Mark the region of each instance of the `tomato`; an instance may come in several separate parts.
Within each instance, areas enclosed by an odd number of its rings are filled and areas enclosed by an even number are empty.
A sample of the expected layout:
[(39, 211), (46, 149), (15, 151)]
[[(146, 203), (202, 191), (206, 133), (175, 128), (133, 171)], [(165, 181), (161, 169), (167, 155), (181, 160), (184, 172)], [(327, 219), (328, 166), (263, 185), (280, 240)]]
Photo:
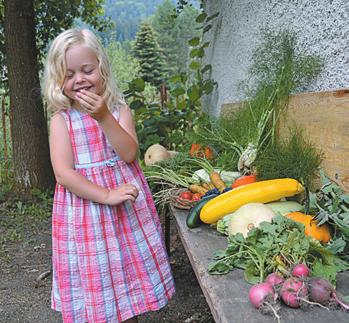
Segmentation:
[(193, 196), (193, 193), (189, 191), (185, 191), (181, 193), (179, 197), (182, 199), (188, 200), (192, 200)]
[(192, 201), (197, 201), (201, 200), (203, 194), (199, 193), (194, 193), (192, 197)]

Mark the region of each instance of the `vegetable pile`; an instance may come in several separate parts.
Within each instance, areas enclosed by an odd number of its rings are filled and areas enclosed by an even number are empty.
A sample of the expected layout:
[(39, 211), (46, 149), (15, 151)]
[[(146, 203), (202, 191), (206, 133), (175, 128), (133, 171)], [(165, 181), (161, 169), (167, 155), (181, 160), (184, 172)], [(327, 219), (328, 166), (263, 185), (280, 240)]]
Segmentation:
[(310, 271), (308, 267), (303, 263), (296, 264), (291, 273), (284, 277), (280, 273), (274, 272), (268, 275), (264, 281), (254, 285), (250, 288), (248, 297), (253, 306), (264, 314), (273, 314), (279, 323), (281, 318), (278, 313), (280, 302), (292, 308), (306, 308), (310, 306), (319, 306), (328, 310), (337, 308), (349, 310), (349, 305), (344, 302), (341, 295), (337, 292), (331, 283), (326, 279), (319, 277), (309, 277)]
[(279, 272), (283, 274), (289, 274), (296, 264), (303, 263), (312, 269), (312, 275), (329, 279), (333, 283), (335, 283), (337, 273), (349, 268), (347, 264), (323, 246), (320, 242), (305, 235), (303, 225), (280, 215), (276, 215), (271, 222), (263, 222), (257, 227), (251, 229), (246, 238), (240, 233), (228, 236), (228, 245), (226, 249), (215, 252), (213, 259), (208, 268), (209, 273), (214, 274), (225, 274), (236, 268), (244, 269), (244, 278), (250, 283), (262, 283), (267, 275), (274, 272)]

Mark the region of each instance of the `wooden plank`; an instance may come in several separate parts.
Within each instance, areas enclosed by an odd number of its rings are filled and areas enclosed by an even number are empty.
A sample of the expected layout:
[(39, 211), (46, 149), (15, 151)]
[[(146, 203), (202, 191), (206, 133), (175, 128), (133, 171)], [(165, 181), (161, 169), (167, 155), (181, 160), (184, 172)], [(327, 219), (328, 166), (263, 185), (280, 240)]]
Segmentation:
[[(208, 265), (212, 258), (214, 251), (221, 249), (225, 249), (227, 245), (227, 238), (221, 235), (211, 227), (204, 225), (198, 228), (190, 229), (186, 226), (186, 219), (187, 211), (181, 210), (171, 207), (171, 212), (175, 218), (180, 238), (188, 256), (202, 290), (213, 315), (215, 322), (220, 323), (242, 322), (255, 323), (273, 322), (273, 317), (263, 315), (258, 311), (252, 307), (248, 300), (248, 292), (251, 286), (243, 280), (243, 270), (235, 270), (225, 275), (210, 275), (207, 271)], [(281, 322), (314, 323), (327, 323), (332, 320), (333, 322), (340, 323), (349, 322), (349, 314), (342, 311), (330, 311), (317, 307), (305, 311), (282, 306), (280, 313), (281, 318)], [(344, 294), (349, 294), (349, 272), (339, 274), (338, 279), (338, 291)]]
[[(312, 142), (316, 147), (324, 153), (324, 160), (322, 165), (329, 177), (340, 185), (345, 190), (349, 193), (349, 89), (343, 89), (335, 91), (317, 92), (299, 94), (291, 96), (288, 109), (286, 115), (282, 120), (280, 133), (287, 135), (289, 126), (297, 125), (301, 126), (304, 130), (308, 140)], [(222, 105), (221, 112), (222, 116), (226, 115), (239, 108), (242, 103), (231, 103)]]

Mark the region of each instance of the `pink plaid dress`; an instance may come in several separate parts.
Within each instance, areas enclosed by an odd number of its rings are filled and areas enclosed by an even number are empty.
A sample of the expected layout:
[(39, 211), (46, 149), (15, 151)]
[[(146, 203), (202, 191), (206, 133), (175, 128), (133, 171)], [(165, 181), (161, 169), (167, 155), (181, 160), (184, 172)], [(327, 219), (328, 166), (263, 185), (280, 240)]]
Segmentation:
[[(53, 271), (52, 308), (61, 312), (65, 323), (104, 322), (120, 322), (145, 312), (157, 310), (166, 305), (174, 292), (174, 283), (167, 255), (164, 246), (160, 222), (147, 183), (137, 162), (127, 163), (118, 158), (96, 121), (87, 114), (74, 109), (62, 112), (67, 125), (72, 145), (76, 170), (91, 181), (101, 186), (112, 189), (123, 183), (133, 183), (140, 191), (135, 203), (128, 201), (117, 206), (103, 205), (83, 199), (71, 193), (58, 183), (55, 192), (52, 220), (52, 253)], [(117, 112), (113, 114), (117, 119)]]

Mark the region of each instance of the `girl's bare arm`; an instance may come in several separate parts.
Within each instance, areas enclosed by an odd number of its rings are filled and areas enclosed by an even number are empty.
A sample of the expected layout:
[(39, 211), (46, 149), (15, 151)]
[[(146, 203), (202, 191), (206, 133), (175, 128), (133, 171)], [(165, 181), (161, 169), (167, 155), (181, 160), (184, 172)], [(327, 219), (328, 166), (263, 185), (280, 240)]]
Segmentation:
[(77, 99), (80, 104), (94, 119), (98, 121), (112, 146), (120, 157), (126, 162), (131, 162), (136, 159), (138, 150), (138, 142), (131, 111), (127, 105), (120, 107), (120, 112), (119, 121), (117, 121), (108, 109), (102, 97), (89, 91), (83, 90), (77, 93)]
[(79, 173), (75, 171), (74, 167), (73, 154), (68, 130), (64, 119), (61, 115), (57, 114), (51, 118), (50, 133), (50, 152), (52, 165), (57, 182), (74, 194), (85, 199), (104, 204), (115, 205), (123, 202), (126, 200), (130, 200), (134, 201), (138, 194), (137, 188), (131, 184), (125, 184), (114, 190), (109, 190), (93, 183)]

